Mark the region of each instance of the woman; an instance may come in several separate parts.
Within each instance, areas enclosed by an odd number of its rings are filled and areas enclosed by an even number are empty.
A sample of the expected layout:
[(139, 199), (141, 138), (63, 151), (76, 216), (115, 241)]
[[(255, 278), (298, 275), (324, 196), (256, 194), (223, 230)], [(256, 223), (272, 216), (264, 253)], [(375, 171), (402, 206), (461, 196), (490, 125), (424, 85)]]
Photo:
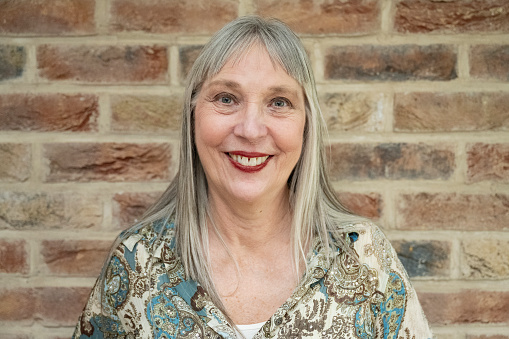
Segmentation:
[(336, 199), (326, 173), (322, 139), (325, 129), (317, 98), (313, 75), (304, 49), (296, 35), (280, 21), (245, 16), (232, 22), (218, 32), (204, 48), (190, 72), (184, 102), (179, 172), (169, 188), (138, 224), (121, 235), (115, 245), (76, 328), (74, 338), (130, 337), (157, 338), (193, 337), (198, 338), (298, 338), (305, 337), (352, 338), (431, 338), (431, 334), (413, 289), (404, 270), (388, 241), (376, 226), (348, 212)]

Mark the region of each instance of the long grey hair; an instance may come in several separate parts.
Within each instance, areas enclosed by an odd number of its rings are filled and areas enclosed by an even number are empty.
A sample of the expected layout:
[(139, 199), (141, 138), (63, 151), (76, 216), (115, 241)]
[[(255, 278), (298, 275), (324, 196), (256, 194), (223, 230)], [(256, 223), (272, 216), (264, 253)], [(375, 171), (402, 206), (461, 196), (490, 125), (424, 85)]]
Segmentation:
[(279, 65), (303, 87), (306, 103), (306, 121), (304, 133), (304, 143), (301, 156), (288, 180), (290, 195), (290, 207), (293, 214), (292, 235), (293, 256), (297, 274), (306, 256), (305, 250), (317, 236), (322, 242), (325, 248), (329, 248), (330, 233), (345, 229), (344, 225), (356, 218), (337, 199), (328, 178), (323, 143), (326, 127), (319, 107), (314, 78), (308, 57), (300, 40), (290, 28), (278, 20), (250, 16), (236, 19), (219, 30), (206, 45), (192, 67), (188, 76), (183, 108), (179, 170), (169, 187), (156, 203), (149, 209), (136, 228), (161, 219), (169, 220), (175, 224), (176, 251), (182, 262), (187, 276), (199, 282), (207, 291), (216, 305), (225, 310), (212, 282), (208, 254), (208, 231), (207, 222), (210, 218), (207, 191), (207, 180), (195, 147), (194, 128), (194, 111), (196, 98), (205, 80), (217, 74), (229, 59), (241, 57), (255, 42), (265, 47), (273, 62)]

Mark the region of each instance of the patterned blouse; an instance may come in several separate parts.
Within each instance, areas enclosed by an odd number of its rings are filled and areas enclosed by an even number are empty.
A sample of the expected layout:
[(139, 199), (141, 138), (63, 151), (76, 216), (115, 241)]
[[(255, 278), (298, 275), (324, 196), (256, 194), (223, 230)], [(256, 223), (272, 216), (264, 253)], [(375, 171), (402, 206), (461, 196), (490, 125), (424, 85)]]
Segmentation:
[[(409, 279), (393, 248), (378, 227), (368, 222), (352, 225), (355, 232), (341, 234), (360, 259), (355, 260), (343, 250), (335, 246), (331, 251), (326, 251), (317, 240), (309, 254), (307, 271), (292, 295), (266, 322), (253, 338), (357, 338), (424, 339), (433, 337)], [(195, 281), (186, 277), (183, 266), (174, 251), (174, 225), (157, 222), (149, 225), (122, 241), (114, 251), (106, 269), (105, 279), (98, 279), (74, 332), (73, 338), (192, 338), (237, 339), (235, 329), (228, 323), (224, 314), (213, 304), (206, 291)], [(163, 236), (157, 241), (157, 235), (164, 226)], [(332, 256), (332, 260), (327, 260), (327, 253)]]

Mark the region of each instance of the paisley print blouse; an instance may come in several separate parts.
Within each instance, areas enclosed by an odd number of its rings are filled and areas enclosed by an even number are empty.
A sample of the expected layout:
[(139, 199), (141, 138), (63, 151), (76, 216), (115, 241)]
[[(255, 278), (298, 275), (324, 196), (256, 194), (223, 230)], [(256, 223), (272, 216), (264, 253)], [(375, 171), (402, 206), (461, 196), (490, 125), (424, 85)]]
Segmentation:
[[(351, 226), (356, 232), (340, 233), (350, 245), (349, 254), (337, 246), (327, 252), (317, 240), (308, 256), (308, 269), (293, 294), (267, 321), (253, 338), (337, 338), (427, 339), (432, 335), (413, 288), (394, 250), (379, 228), (371, 223), (367, 222)], [(73, 338), (195, 338), (236, 339), (236, 331), (226, 320), (225, 315), (213, 304), (206, 291), (195, 281), (186, 277), (182, 264), (174, 251), (174, 225), (154, 222), (124, 240), (114, 250), (106, 268), (105, 279), (98, 279), (74, 332)], [(161, 230), (163, 235), (158, 242), (157, 235)], [(359, 256), (357, 261), (351, 256)]]

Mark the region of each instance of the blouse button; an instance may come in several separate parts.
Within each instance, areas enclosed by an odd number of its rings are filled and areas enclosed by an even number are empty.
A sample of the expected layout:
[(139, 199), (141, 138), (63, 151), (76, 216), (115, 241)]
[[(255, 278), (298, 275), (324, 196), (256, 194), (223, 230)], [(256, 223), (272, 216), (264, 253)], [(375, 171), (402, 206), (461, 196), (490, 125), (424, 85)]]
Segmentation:
[(275, 319), (274, 323), (278, 326), (282, 324), (282, 319), (283, 318), (279, 317)]

